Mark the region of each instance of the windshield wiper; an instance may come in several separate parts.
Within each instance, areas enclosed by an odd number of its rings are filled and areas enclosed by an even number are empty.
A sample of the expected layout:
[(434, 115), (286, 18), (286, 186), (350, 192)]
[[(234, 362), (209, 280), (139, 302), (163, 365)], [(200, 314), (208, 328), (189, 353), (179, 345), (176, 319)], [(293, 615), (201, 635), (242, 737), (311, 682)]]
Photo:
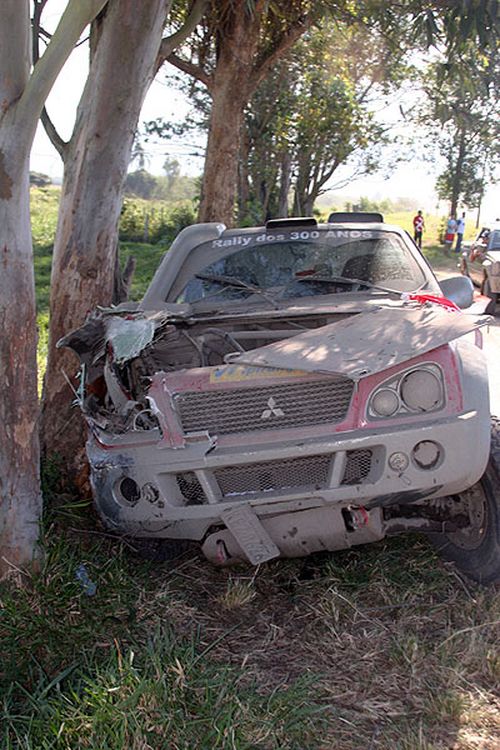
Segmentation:
[(279, 306), (274, 299), (266, 294), (260, 287), (250, 284), (235, 277), (225, 275), (209, 274), (195, 274), (195, 278), (222, 284), (224, 286), (248, 290), (253, 293), (261, 295), (265, 299), (276, 309), (279, 309)]
[(394, 294), (400, 297), (403, 291), (382, 286), (362, 279), (339, 276), (331, 276), (309, 275), (311, 276), (296, 277), (293, 281), (304, 282), (319, 282), (334, 283), (348, 285), (358, 284), (367, 288), (378, 290), (387, 293)]

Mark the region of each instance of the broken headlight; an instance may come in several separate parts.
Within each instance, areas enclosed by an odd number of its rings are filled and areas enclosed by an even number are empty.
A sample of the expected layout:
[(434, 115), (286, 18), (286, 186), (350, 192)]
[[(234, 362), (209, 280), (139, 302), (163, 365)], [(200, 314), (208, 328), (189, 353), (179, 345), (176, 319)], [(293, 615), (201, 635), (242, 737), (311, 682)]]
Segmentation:
[(428, 363), (402, 372), (388, 380), (378, 386), (371, 395), (368, 404), (368, 416), (377, 419), (407, 414), (418, 414), (431, 412), (441, 409), (444, 405), (445, 399), (444, 378), (441, 370), (436, 364)]

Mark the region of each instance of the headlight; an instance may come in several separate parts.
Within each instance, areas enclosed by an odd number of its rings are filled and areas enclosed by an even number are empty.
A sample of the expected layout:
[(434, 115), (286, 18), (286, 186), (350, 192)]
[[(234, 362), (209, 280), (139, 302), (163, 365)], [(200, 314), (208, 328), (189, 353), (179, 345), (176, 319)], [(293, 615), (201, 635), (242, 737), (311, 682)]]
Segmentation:
[(441, 369), (433, 363), (427, 363), (421, 366), (403, 372), (379, 385), (371, 395), (368, 405), (368, 416), (376, 418), (386, 418), (398, 415), (411, 414), (419, 414), (436, 411), (444, 407), (445, 399), (444, 381)]
[(439, 407), (443, 399), (443, 386), (440, 378), (432, 371), (425, 369), (418, 369), (409, 373), (401, 380), (400, 391), (402, 401), (411, 411), (424, 412), (432, 411)]
[(375, 393), (371, 401), (371, 406), (373, 410), (377, 415), (386, 417), (394, 415), (400, 409), (400, 400), (397, 393), (392, 388), (382, 388)]

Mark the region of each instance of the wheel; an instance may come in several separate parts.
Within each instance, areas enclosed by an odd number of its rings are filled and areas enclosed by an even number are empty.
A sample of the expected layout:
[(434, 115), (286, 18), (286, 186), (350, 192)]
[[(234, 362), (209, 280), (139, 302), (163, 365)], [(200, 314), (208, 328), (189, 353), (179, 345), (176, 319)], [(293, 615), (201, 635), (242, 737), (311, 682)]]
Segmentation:
[(463, 504), (463, 510), (470, 518), (470, 525), (453, 533), (443, 534), (433, 534), (431, 538), (433, 543), (444, 558), (455, 563), (458, 569), (470, 578), (483, 584), (490, 584), (500, 581), (500, 420), (492, 416), (491, 447), (489, 461), (483, 477), (472, 487), (456, 496), (457, 501)]

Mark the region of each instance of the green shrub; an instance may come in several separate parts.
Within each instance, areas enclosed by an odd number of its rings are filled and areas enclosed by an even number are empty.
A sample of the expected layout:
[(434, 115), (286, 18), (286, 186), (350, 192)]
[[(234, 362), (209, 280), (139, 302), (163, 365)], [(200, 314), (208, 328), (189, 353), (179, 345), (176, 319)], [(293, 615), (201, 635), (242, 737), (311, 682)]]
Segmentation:
[(160, 242), (171, 242), (180, 230), (196, 221), (193, 205), (191, 201), (180, 201), (174, 204), (163, 201), (150, 201), (126, 198), (124, 202), (121, 215), (119, 236), (121, 241), (128, 242), (145, 242), (153, 244)]

